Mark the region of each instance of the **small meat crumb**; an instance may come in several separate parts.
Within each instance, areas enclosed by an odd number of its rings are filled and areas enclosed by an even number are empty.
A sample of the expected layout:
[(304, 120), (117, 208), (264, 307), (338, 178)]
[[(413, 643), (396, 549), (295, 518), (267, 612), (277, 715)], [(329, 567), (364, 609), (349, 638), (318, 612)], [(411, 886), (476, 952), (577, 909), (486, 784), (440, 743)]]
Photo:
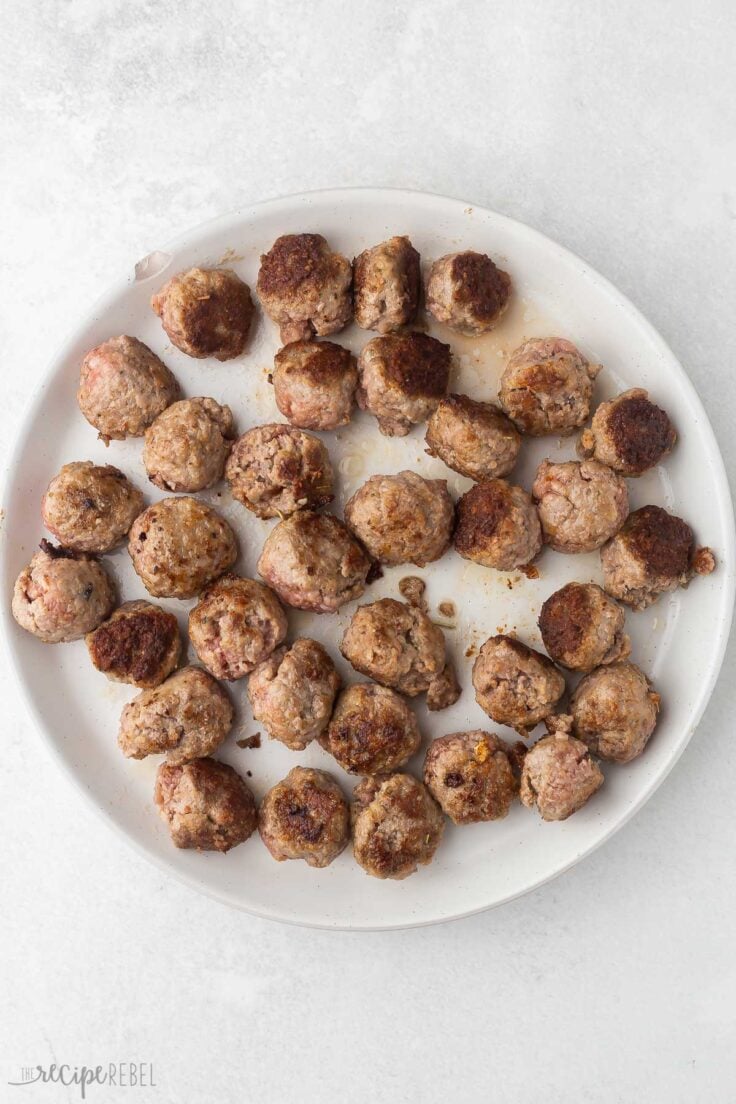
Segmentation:
[(531, 564), (528, 564), (520, 568), (520, 571), (530, 580), (538, 579), (540, 575), (538, 568)]
[(422, 578), (417, 576), (406, 576), (399, 581), (399, 591), (402, 597), (406, 600), (408, 604), (425, 612), (427, 609), (427, 603), (424, 596), (426, 588), (426, 584)]
[(469, 658), (475, 654), (476, 650), (476, 644), (472, 644), (467, 647), (465, 654), (466, 658)]
[(427, 692), (427, 706), (430, 711), (439, 711), (453, 705), (459, 698), (461, 694), (461, 689), (453, 666), (448, 662), (440, 674), (431, 682)]
[(455, 604), (451, 601), (442, 601), (438, 606), (439, 613), (448, 618), (454, 618), (456, 615), (456, 609)]
[(261, 736), (259, 732), (249, 737), (236, 740), (236, 745), (241, 748), (248, 749), (256, 749), (261, 747)]
[(715, 571), (716, 563), (715, 557), (711, 549), (706, 546), (697, 550), (693, 556), (692, 565), (692, 570), (698, 575), (707, 575)]

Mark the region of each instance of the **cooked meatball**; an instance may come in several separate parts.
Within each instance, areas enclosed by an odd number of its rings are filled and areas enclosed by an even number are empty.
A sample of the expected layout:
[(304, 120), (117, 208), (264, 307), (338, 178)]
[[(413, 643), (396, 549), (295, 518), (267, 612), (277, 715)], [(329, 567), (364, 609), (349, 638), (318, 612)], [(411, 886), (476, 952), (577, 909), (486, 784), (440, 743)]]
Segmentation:
[(82, 414), (97, 431), (100, 439), (107, 443), (112, 440), (143, 436), (145, 430), (164, 409), (179, 396), (179, 386), (173, 374), (147, 346), (134, 337), (121, 336), (107, 341), (88, 352), (82, 363), (77, 398)]
[(108, 465), (97, 466), (88, 460), (65, 464), (50, 483), (42, 501), (41, 512), (44, 525), (65, 548), (80, 552), (107, 553), (122, 542), (133, 522), (143, 508), (143, 495), (118, 468)]
[(509, 755), (511, 748), (495, 735), (479, 730), (458, 732), (434, 740), (430, 745), (425, 758), (423, 777), (425, 784), (446, 815), (456, 824), (462, 824), (502, 819), (507, 815), (519, 788)]
[(270, 655), (286, 636), (288, 626), (285, 612), (274, 592), (259, 582), (228, 573), (212, 583), (200, 596), (198, 603), (189, 614), (189, 636), (199, 659), (215, 677), (230, 681), (240, 679)]
[(38, 551), (16, 579), (12, 602), (12, 614), (19, 625), (45, 643), (67, 642), (79, 639), (95, 628), (110, 614), (115, 604), (115, 590), (113, 582), (98, 561), (87, 554), (73, 552), (53, 546), (49, 541), (42, 540)]
[(261, 518), (284, 517), (302, 509), (317, 509), (333, 500), (333, 473), (327, 449), (319, 439), (289, 425), (268, 424), (253, 428), (239, 437), (232, 449), (225, 471), (233, 496), (247, 508)]
[(554, 661), (569, 669), (589, 671), (598, 666), (613, 663), (626, 658), (631, 651), (631, 641), (624, 631), (625, 616), (622, 608), (609, 598), (598, 585), (572, 582), (553, 593), (544, 603), (541, 609), (538, 623), (546, 650)]
[(447, 662), (441, 672), (433, 679), (428, 688), (426, 702), (428, 710), (434, 712), (443, 710), (454, 704), (460, 698), (462, 691), (454, 666)]
[(432, 682), (445, 668), (445, 640), (441, 629), (421, 610), (390, 598), (385, 598), (371, 604), (358, 607), (344, 634), (340, 648), (343, 655), (359, 673), (409, 696), (415, 696), (426, 691)]
[(406, 436), (413, 425), (425, 421), (448, 391), (451, 362), (451, 351), (449, 346), (425, 334), (412, 332), (407, 334), (390, 334), (374, 338), (363, 348), (358, 359), (359, 381), (357, 396), (358, 406), (376, 416), (381, 433), (387, 436)]
[(549, 715), (565, 692), (566, 687), (563, 675), (547, 657), (508, 635), (498, 635), (487, 639), (474, 662), (472, 677), (478, 705), (497, 723), (506, 725), (525, 735)]
[(631, 513), (620, 530), (600, 551), (605, 590), (620, 601), (636, 609), (643, 609), (655, 602), (660, 595), (686, 585), (695, 574), (707, 575), (715, 569), (715, 560), (711, 551), (706, 548), (695, 551), (693, 532), (687, 523), (658, 506), (647, 505)]
[(593, 381), (600, 370), (600, 365), (591, 365), (571, 342), (558, 338), (536, 338), (524, 342), (510, 357), (501, 378), (499, 396), (500, 404), (521, 432), (533, 436), (553, 435), (566, 436), (584, 424), (589, 416), (593, 385)]
[(346, 257), (331, 251), (326, 240), (319, 234), (288, 234), (278, 238), (268, 253), (262, 256), (257, 285), (257, 291), (264, 309), (269, 317), (279, 325), (282, 343), (311, 339), (314, 335), (325, 336), (339, 331), (350, 321), (352, 314), (352, 267)]
[(339, 786), (327, 772), (297, 766), (280, 782), (267, 792), (259, 808), (258, 825), (261, 838), (275, 860), (303, 859), (309, 866), (320, 868), (328, 866), (346, 847), (350, 834), (350, 818), (348, 804)]
[(417, 750), (421, 741), (418, 725), (413, 712), (402, 698), (391, 689), (371, 683), (360, 683), (347, 688), (339, 695), (331, 721), (326, 731), (320, 735), (319, 742), (348, 773), (367, 775), (385, 773), (395, 770), (407, 761)]
[(442, 459), (448, 467), (474, 480), (481, 481), (507, 475), (515, 465), (521, 445), (521, 437), (513, 424), (495, 404), (475, 401), (463, 394), (452, 394), (442, 400), (429, 419), (426, 435), (427, 452)]
[(254, 310), (249, 287), (231, 269), (204, 269), (195, 267), (172, 278), (151, 300), (152, 309), (159, 317), (168, 337), (177, 348), (192, 357), (200, 359), (212, 357), (222, 362), (240, 356), (245, 349), (253, 318)]
[(599, 767), (592, 758), (585, 744), (562, 731), (542, 738), (529, 750), (524, 758), (520, 787), (520, 798), (522, 803), (529, 808), (536, 806), (544, 821), (560, 821), (566, 819), (585, 805), (603, 784), (604, 777)]
[(124, 707), (121, 718), (117, 743), (127, 758), (142, 759), (152, 754), (166, 754), (170, 763), (181, 763), (211, 754), (227, 737), (233, 722), (233, 708), (227, 694), (212, 676), (200, 668), (189, 666), (177, 671), (157, 687), (145, 690)]
[(366, 778), (355, 787), (352, 809), (354, 858), (368, 874), (381, 879), (403, 879), (431, 861), (440, 843), (444, 829), (444, 819), (440, 809), (425, 786), (408, 774), (394, 774), (389, 777)]
[(340, 676), (326, 651), (317, 641), (307, 638), (296, 639), (291, 648), (281, 647), (255, 668), (248, 681), (248, 696), (255, 719), (264, 726), (270, 737), (278, 740), (293, 750), (302, 750), (324, 731), (331, 717), (334, 701), (341, 684)]
[(411, 471), (405, 470), (396, 475), (376, 475), (367, 480), (345, 505), (344, 514), (348, 527), (360, 540), (374, 559), (388, 565), (411, 563), (421, 567), (440, 558), (450, 545), (454, 515), (454, 508), (444, 480), (428, 480)]
[(624, 479), (605, 465), (593, 460), (553, 463), (545, 459), (538, 468), (532, 490), (537, 506), (545, 543), (557, 552), (573, 554), (589, 552), (598, 549), (620, 529), (628, 514), (628, 492)]
[(135, 521), (130, 531), (128, 548), (135, 570), (151, 595), (161, 597), (193, 598), (209, 583), (229, 569), (237, 559), (237, 546), (235, 536), (229, 524), (212, 508), (194, 498), (193, 497), (166, 498), (149, 507)]
[(660, 704), (660, 696), (651, 690), (649, 681), (640, 669), (632, 663), (619, 663), (597, 668), (581, 680), (570, 699), (574, 735), (588, 746), (592, 752), (603, 759), (626, 763), (642, 753), (655, 728)]
[(590, 428), (581, 435), (580, 450), (582, 454), (600, 461), (625, 476), (637, 477), (658, 464), (675, 446), (677, 434), (666, 412), (650, 401), (646, 390), (636, 388), (623, 393), (613, 400), (600, 404), (595, 413)]
[(427, 280), (426, 293), (426, 307), (436, 320), (459, 332), (471, 335), (481, 334), (491, 329), (507, 307), (511, 291), (511, 280), (506, 272), (498, 268), (488, 256), (471, 250), (443, 256), (432, 264)]
[(417, 311), (420, 289), (420, 257), (407, 236), (396, 236), (361, 253), (354, 261), (354, 286), (355, 320), (359, 327), (384, 334), (397, 330), (413, 321)]
[(162, 490), (177, 492), (196, 492), (210, 487), (222, 478), (225, 464), (235, 433), (233, 418), (230, 408), (219, 404), (212, 398), (198, 397), (177, 402), (168, 407), (146, 431), (143, 452), (143, 461), (150, 480)]
[(290, 424), (305, 429), (330, 430), (349, 424), (352, 415), (358, 378), (356, 362), (350, 351), (330, 341), (317, 342), (301, 340), (284, 346), (275, 356), (273, 378), (274, 392), (277, 408)]
[(257, 827), (257, 811), (254, 797), (242, 777), (230, 766), (210, 758), (199, 758), (182, 765), (175, 765), (169, 762), (162, 763), (158, 769), (154, 794), (154, 800), (162, 817), (167, 823), (175, 846), (179, 848), (193, 848), (199, 851), (213, 851), (226, 852), (249, 838)]
[(499, 479), (493, 479), (475, 485), (458, 501), (454, 543), (455, 549), (463, 558), (500, 571), (511, 571), (529, 564), (538, 554), (542, 546), (542, 536), (538, 513), (530, 496), (520, 487)]
[(125, 603), (113, 612), (112, 616), (87, 635), (86, 642), (90, 657), (95, 667), (113, 681), (128, 683), (140, 688), (148, 689), (158, 686), (176, 667), (180, 657), (181, 645), (177, 619), (165, 610), (146, 601), (138, 600)]

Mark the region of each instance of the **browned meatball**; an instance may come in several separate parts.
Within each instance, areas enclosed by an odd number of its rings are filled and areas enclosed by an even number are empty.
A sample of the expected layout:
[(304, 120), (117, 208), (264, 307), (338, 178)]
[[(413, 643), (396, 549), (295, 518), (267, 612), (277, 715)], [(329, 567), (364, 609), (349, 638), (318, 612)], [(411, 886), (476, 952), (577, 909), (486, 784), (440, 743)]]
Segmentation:
[(232, 412), (228, 406), (221, 406), (212, 398), (198, 397), (177, 402), (167, 408), (146, 431), (143, 452), (143, 461), (150, 480), (161, 489), (176, 492), (196, 492), (210, 487), (222, 478), (225, 464), (235, 433)]
[(319, 737), (319, 741), (348, 773), (370, 775), (391, 772), (404, 764), (418, 749), (421, 738), (416, 718), (404, 700), (391, 689), (371, 683), (360, 683), (344, 689), (338, 698), (331, 721), (326, 731)]
[(129, 436), (140, 437), (154, 420), (179, 394), (179, 385), (171, 372), (147, 346), (134, 337), (121, 336), (107, 341), (88, 352), (82, 363), (77, 398), (82, 414), (98, 432), (99, 438), (106, 443), (110, 440), (121, 440)]
[(507, 815), (519, 788), (509, 755), (511, 748), (495, 735), (479, 730), (451, 734), (434, 740), (427, 751), (423, 775), (425, 784), (446, 815), (456, 824), (463, 824), (501, 819)]
[(456, 703), (462, 692), (454, 666), (447, 662), (441, 672), (433, 679), (428, 688), (426, 702), (428, 710), (432, 712), (443, 710)]
[(165, 498), (141, 513), (130, 530), (128, 549), (135, 569), (150, 594), (159, 597), (193, 598), (207, 585), (231, 567), (238, 556), (235, 536), (230, 526), (214, 509), (191, 497)]
[(550, 714), (566, 690), (564, 677), (547, 657), (508, 635), (498, 635), (487, 639), (474, 663), (472, 676), (478, 704), (497, 723), (506, 725), (525, 735)]
[(166, 754), (170, 763), (180, 763), (211, 754), (226, 738), (233, 723), (233, 708), (227, 694), (212, 676), (200, 668), (189, 666), (178, 670), (156, 688), (144, 690), (125, 707), (121, 715), (118, 743), (126, 758), (142, 759), (152, 754)]
[(427, 279), (426, 294), (426, 307), (436, 320), (459, 332), (472, 335), (484, 333), (493, 327), (507, 307), (511, 291), (511, 280), (506, 272), (498, 268), (487, 255), (471, 251), (465, 251), (444, 256), (433, 263)]
[(429, 420), (426, 434), (427, 452), (440, 458), (452, 469), (474, 480), (481, 481), (507, 475), (515, 465), (521, 445), (521, 437), (513, 424), (495, 404), (478, 402), (460, 394), (452, 394), (441, 401)]
[(531, 492), (536, 502), (545, 542), (555, 551), (571, 554), (590, 552), (599, 548), (616, 533), (625, 521), (628, 511), (628, 492), (624, 479), (605, 465), (593, 460), (556, 463), (544, 460), (538, 469)]
[(423, 333), (402, 334), (390, 334), (374, 338), (364, 347), (358, 359), (359, 383), (357, 394), (358, 406), (376, 416), (381, 433), (387, 436), (406, 436), (413, 425), (425, 421), (448, 391), (452, 352), (449, 346)]
[(389, 777), (365, 778), (354, 790), (354, 802), (351, 809), (355, 859), (369, 875), (382, 879), (402, 879), (416, 872), (419, 865), (426, 865), (431, 861), (440, 843), (444, 829), (444, 819), (440, 809), (425, 786), (408, 774), (394, 774)]
[(385, 598), (371, 604), (359, 607), (354, 614), (344, 634), (340, 649), (343, 655), (359, 673), (409, 696), (415, 696), (426, 691), (445, 666), (445, 640), (441, 629), (433, 623), (423, 611), (390, 598)]
[(639, 668), (631, 663), (618, 663), (605, 667), (600, 667), (584, 677), (574, 691), (571, 701), (574, 735), (588, 746), (593, 753), (604, 759), (624, 763), (631, 761), (642, 753), (655, 728), (660, 704), (660, 696), (651, 690), (650, 682)]
[(231, 269), (204, 269), (195, 267), (172, 278), (151, 299), (151, 307), (159, 317), (168, 337), (177, 348), (192, 357), (200, 359), (212, 357), (224, 362), (243, 354), (250, 331), (254, 310), (249, 287)]
[(95, 667), (111, 680), (130, 684), (145, 689), (156, 687), (176, 668), (180, 656), (181, 646), (177, 619), (165, 610), (146, 601), (138, 600), (125, 603), (115, 610), (111, 617), (86, 636), (86, 642), (90, 657)]
[(322, 868), (328, 866), (346, 847), (350, 834), (350, 818), (348, 804), (339, 786), (329, 774), (323, 771), (296, 766), (263, 797), (259, 811), (258, 824), (261, 838), (275, 860), (303, 859), (310, 867)]
[(625, 476), (637, 477), (655, 466), (674, 448), (677, 436), (674, 428), (666, 412), (650, 401), (646, 390), (635, 388), (621, 394), (611, 401), (602, 403), (595, 412), (591, 427), (583, 432), (580, 442), (580, 450), (582, 454), (600, 461)]
[(310, 340), (314, 335), (325, 336), (339, 331), (350, 321), (352, 314), (351, 284), (353, 268), (345, 257), (331, 251), (324, 237), (318, 234), (287, 234), (278, 238), (268, 253), (262, 256), (257, 285), (257, 291), (264, 309), (270, 318), (280, 326), (280, 336), (284, 344), (299, 340)]
[(277, 407), (290, 424), (305, 429), (330, 430), (349, 424), (352, 415), (358, 378), (356, 362), (350, 351), (330, 341), (315, 342), (302, 340), (284, 346), (275, 356), (273, 377), (274, 393)]
[(407, 236), (397, 236), (361, 253), (354, 261), (354, 287), (355, 321), (362, 328), (385, 334), (397, 330), (413, 321), (417, 311), (420, 289), (420, 257)]
[(530, 496), (520, 487), (499, 479), (495, 479), (476, 484), (457, 503), (457, 520), (454, 537), (454, 545), (457, 552), (466, 559), (500, 571), (510, 571), (527, 565), (536, 557), (542, 546), (542, 536), (538, 514)]
[(454, 515), (454, 507), (444, 480), (428, 480), (411, 471), (405, 470), (396, 475), (373, 475), (347, 502), (344, 509), (346, 523), (376, 561), (390, 565), (408, 563), (423, 566), (440, 558), (450, 545)]
[(570, 434), (588, 419), (592, 395), (593, 381), (600, 370), (600, 365), (591, 365), (571, 342), (558, 338), (536, 338), (524, 342), (510, 357), (501, 378), (499, 396), (500, 404), (521, 432), (533, 436), (553, 435), (564, 436)]
[(285, 612), (274, 592), (259, 582), (227, 573), (209, 586), (200, 596), (198, 603), (189, 614), (189, 633), (192, 644), (201, 662), (215, 677), (230, 681), (240, 679), (270, 655), (286, 636), (288, 626)]
[(236, 441), (226, 465), (225, 473), (234, 497), (260, 518), (283, 517), (302, 509), (316, 509), (333, 499), (333, 473), (327, 449), (319, 439), (289, 425), (269, 424), (248, 430)]
[(296, 640), (290, 648), (281, 647), (255, 668), (248, 681), (248, 696), (255, 719), (265, 727), (270, 737), (278, 740), (293, 750), (301, 750), (324, 731), (331, 717), (334, 701), (341, 684), (340, 676), (325, 649), (315, 640), (303, 638)]
[(632, 649), (630, 639), (624, 632), (625, 617), (623, 609), (610, 599), (598, 585), (572, 582), (553, 593), (542, 606), (538, 622), (545, 648), (554, 661), (570, 669), (588, 671), (598, 666), (613, 663), (626, 658)]
[(341, 521), (331, 515), (300, 510), (274, 527), (267, 538), (257, 565), (258, 572), (287, 605), (320, 613), (334, 612), (345, 603), (357, 598), (364, 592), (371, 563), (368, 556)]
[(110, 614), (115, 604), (115, 590), (113, 582), (97, 560), (86, 554), (55, 547), (46, 540), (42, 540), (38, 551), (16, 579), (12, 602), (12, 614), (19, 625), (45, 643), (67, 642), (79, 639), (95, 628)]
[(592, 758), (586, 745), (562, 731), (541, 739), (527, 752), (523, 763), (520, 787), (520, 798), (522, 803), (529, 808), (536, 806), (544, 821), (560, 821), (566, 819), (581, 808), (602, 786), (604, 777), (599, 767)]
[(212, 851), (225, 852), (248, 839), (257, 827), (257, 813), (255, 800), (245, 781), (232, 767), (210, 758), (199, 758), (182, 765), (162, 763), (158, 769), (154, 794), (154, 800), (162, 817), (167, 823), (175, 846), (179, 848), (193, 848), (199, 851)]
[(50, 483), (42, 501), (41, 512), (44, 525), (65, 548), (80, 552), (99, 553), (108, 552), (120, 544), (143, 507), (143, 495), (118, 468), (108, 465), (98, 466), (89, 461), (65, 464)]

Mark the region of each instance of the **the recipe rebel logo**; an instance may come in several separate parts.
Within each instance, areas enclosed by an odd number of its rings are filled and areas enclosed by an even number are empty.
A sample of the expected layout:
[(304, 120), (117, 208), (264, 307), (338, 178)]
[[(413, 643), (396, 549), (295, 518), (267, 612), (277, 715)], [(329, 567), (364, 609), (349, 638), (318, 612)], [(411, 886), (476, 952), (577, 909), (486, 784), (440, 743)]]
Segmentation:
[(8, 1080), (7, 1085), (15, 1087), (21, 1087), (33, 1084), (50, 1084), (77, 1088), (81, 1099), (86, 1101), (88, 1089), (93, 1086), (104, 1086), (127, 1089), (156, 1088), (153, 1063), (129, 1062), (110, 1062), (104, 1065), (100, 1064), (94, 1066), (63, 1064), (21, 1066), (18, 1077)]

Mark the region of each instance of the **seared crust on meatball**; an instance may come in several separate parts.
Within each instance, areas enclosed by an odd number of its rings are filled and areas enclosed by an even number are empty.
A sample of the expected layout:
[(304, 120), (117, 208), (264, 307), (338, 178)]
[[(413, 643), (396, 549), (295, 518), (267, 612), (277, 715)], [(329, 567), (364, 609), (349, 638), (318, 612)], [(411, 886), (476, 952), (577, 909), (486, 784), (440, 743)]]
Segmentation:
[(274, 592), (257, 581), (228, 573), (217, 580), (202, 593), (197, 604), (189, 615), (189, 637), (200, 661), (217, 678), (229, 681), (240, 679), (270, 655), (286, 636), (288, 626), (285, 612)]
[(631, 651), (630, 638), (624, 633), (625, 613), (598, 585), (572, 582), (553, 593), (542, 605), (538, 622), (545, 648), (554, 661), (570, 669), (585, 671), (625, 659)]
[(444, 819), (440, 809), (425, 786), (412, 776), (405, 774), (394, 774), (389, 777), (366, 778), (355, 787), (352, 811), (354, 858), (368, 874), (376, 878), (400, 880), (414, 873), (420, 865), (426, 865), (431, 861), (440, 843), (444, 829)]
[(42, 501), (41, 512), (44, 525), (65, 548), (80, 552), (107, 553), (122, 542), (133, 522), (143, 508), (143, 495), (118, 468), (108, 465), (96, 465), (89, 461), (80, 461), (64, 465), (50, 483)]
[(631, 663), (618, 663), (605, 667), (599, 667), (583, 678), (574, 691), (571, 701), (574, 735), (588, 746), (593, 753), (604, 759), (624, 763), (631, 761), (642, 753), (655, 728), (660, 704), (660, 696), (652, 691), (650, 682), (639, 668)]
[(339, 695), (329, 727), (319, 738), (319, 742), (348, 773), (367, 775), (386, 773), (395, 770), (407, 761), (417, 750), (421, 741), (418, 725), (413, 712), (402, 698), (391, 689), (372, 683), (360, 683), (347, 688)]
[(522, 803), (529, 808), (536, 806), (544, 821), (563, 821), (577, 811), (602, 787), (604, 777), (599, 766), (592, 758), (586, 744), (561, 731), (555, 734), (544, 737), (534, 744), (524, 757), (520, 787), (520, 798)]
[(582, 434), (579, 449), (582, 455), (599, 460), (626, 477), (637, 477), (658, 464), (675, 446), (677, 434), (666, 412), (650, 401), (646, 390), (636, 388), (625, 392), (610, 401), (602, 403), (595, 412), (591, 427)]
[(510, 807), (518, 792), (519, 786), (509, 755), (510, 747), (495, 735), (479, 730), (454, 733), (434, 740), (430, 745), (425, 758), (423, 777), (425, 784), (446, 815), (456, 824), (461, 824), (502, 819), (508, 814)]
[(413, 332), (406, 334), (390, 334), (374, 338), (363, 348), (358, 359), (359, 381), (357, 396), (358, 406), (376, 416), (381, 433), (387, 436), (406, 436), (413, 425), (425, 421), (448, 391), (451, 362), (451, 351), (449, 346), (425, 334)]
[(151, 595), (159, 597), (193, 598), (209, 583), (232, 567), (237, 557), (237, 546), (235, 536), (229, 524), (211, 507), (191, 497), (184, 496), (179, 498), (166, 498), (149, 507), (135, 521), (130, 531), (128, 548), (135, 570)]
[(104, 442), (142, 436), (145, 430), (164, 409), (179, 396), (179, 386), (173, 374), (147, 346), (136, 338), (124, 335), (106, 341), (86, 354), (81, 366), (77, 399), (82, 413)]
[(410, 696), (415, 696), (426, 691), (432, 682), (445, 668), (445, 640), (441, 629), (421, 610), (390, 598), (385, 598), (358, 608), (344, 634), (340, 648), (343, 655), (357, 671), (382, 684)]
[(112, 616), (87, 635), (86, 642), (90, 657), (95, 667), (113, 681), (128, 683), (140, 688), (148, 689), (159, 685), (176, 668), (181, 652), (181, 643), (177, 620), (171, 613), (144, 600), (125, 602), (113, 612)]
[(333, 500), (333, 473), (327, 449), (319, 439), (290, 425), (268, 424), (248, 430), (235, 442), (226, 465), (225, 473), (234, 497), (260, 518), (285, 517), (301, 509), (316, 509)]
[(506, 725), (525, 735), (550, 714), (566, 690), (564, 677), (548, 658), (512, 637), (505, 635), (498, 635), (487, 639), (474, 662), (472, 678), (478, 704), (497, 723)]
[(555, 551), (571, 554), (588, 552), (598, 549), (621, 528), (628, 514), (628, 492), (624, 479), (605, 465), (593, 460), (556, 463), (544, 460), (538, 468), (532, 490), (533, 497), (536, 502), (545, 542)]
[(420, 288), (420, 257), (407, 236), (396, 236), (361, 253), (354, 261), (354, 287), (355, 321), (362, 328), (385, 334), (397, 330), (413, 321), (418, 307)]
[(495, 404), (479, 402), (461, 394), (451, 394), (440, 403), (429, 419), (426, 434), (427, 452), (442, 459), (448, 467), (474, 480), (481, 481), (506, 476), (515, 465), (521, 445), (521, 437), (510, 419)]
[(249, 838), (258, 826), (255, 800), (246, 783), (232, 767), (210, 758), (200, 758), (181, 765), (164, 762), (158, 768), (154, 796), (154, 800), (162, 817), (167, 823), (175, 846), (179, 848), (192, 848), (202, 851), (226, 852)]
[(274, 395), (277, 407), (290, 424), (305, 429), (330, 430), (349, 424), (352, 415), (358, 378), (356, 361), (350, 351), (330, 341), (309, 341), (301, 340), (285, 345), (275, 356), (273, 377)]
[(472, 251), (465, 251), (444, 256), (432, 263), (427, 280), (426, 293), (426, 307), (436, 320), (459, 332), (472, 335), (483, 333), (491, 329), (507, 307), (511, 290), (510, 275), (497, 267), (488, 256)]
[(56, 547), (43, 539), (38, 550), (16, 579), (12, 602), (12, 613), (18, 625), (45, 643), (67, 642), (79, 639), (95, 628), (111, 613), (116, 601), (114, 584), (101, 565), (91, 556)]
[(529, 494), (520, 487), (499, 479), (492, 479), (477, 484), (458, 500), (454, 542), (455, 550), (466, 559), (500, 571), (510, 571), (529, 564), (542, 548), (542, 533), (536, 508)]
[(324, 731), (331, 717), (334, 701), (342, 682), (333, 662), (321, 644), (309, 638), (296, 639), (291, 648), (281, 647), (255, 668), (248, 681), (248, 696), (255, 719), (264, 726), (270, 737), (278, 740), (293, 750), (301, 750)]
[(146, 431), (143, 452), (143, 461), (150, 480), (162, 490), (176, 492), (196, 492), (212, 486), (221, 479), (235, 433), (232, 412), (228, 406), (222, 406), (213, 399), (205, 397), (177, 401), (167, 408)]
[(181, 763), (211, 754), (224, 741), (232, 726), (233, 708), (225, 691), (209, 673), (198, 667), (188, 666), (177, 671), (157, 687), (143, 691), (127, 705), (122, 712), (117, 743), (127, 758), (141, 759), (153, 754), (166, 754), (170, 763)]
[(338, 784), (327, 772), (297, 766), (264, 796), (259, 810), (258, 825), (261, 838), (275, 860), (303, 859), (310, 867), (322, 868), (327, 866), (346, 848), (350, 835), (350, 817), (348, 804)]
[(413, 563), (419, 567), (439, 559), (450, 545), (454, 516), (454, 507), (444, 480), (428, 480), (409, 470), (405, 470), (396, 475), (375, 475), (366, 481), (345, 505), (344, 514), (348, 527), (360, 540), (374, 559), (385, 564)]
[(200, 359), (211, 357), (224, 361), (240, 356), (245, 349), (253, 318), (254, 310), (249, 287), (231, 269), (204, 269), (195, 267), (172, 278), (151, 298), (151, 307), (159, 317), (168, 337), (177, 348), (192, 357)]
[(285, 344), (299, 340), (309, 340), (315, 335), (326, 336), (340, 330), (350, 321), (352, 314), (351, 284), (352, 270), (350, 263), (344, 256), (331, 251), (325, 238), (318, 234), (287, 234), (278, 238), (268, 253), (262, 256), (257, 283), (257, 291), (264, 309), (270, 318), (280, 326), (281, 341)]
[(588, 419), (592, 394), (593, 381), (600, 370), (600, 365), (591, 365), (572, 343), (559, 337), (531, 339), (525, 342), (511, 355), (501, 378), (499, 396), (500, 404), (521, 432), (532, 436), (553, 435), (564, 436), (570, 434)]

